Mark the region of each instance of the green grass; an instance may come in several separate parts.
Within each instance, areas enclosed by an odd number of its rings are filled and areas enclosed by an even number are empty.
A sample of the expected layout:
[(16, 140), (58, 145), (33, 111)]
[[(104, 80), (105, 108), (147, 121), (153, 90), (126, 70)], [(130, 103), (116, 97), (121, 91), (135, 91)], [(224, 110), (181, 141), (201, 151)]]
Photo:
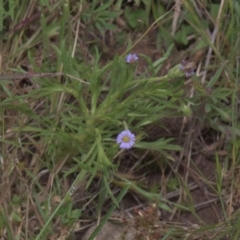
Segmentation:
[[(0, 236), (4, 239), (57, 239), (62, 234), (65, 239), (74, 239), (76, 232), (84, 232), (95, 222), (98, 226), (89, 239), (94, 239), (107, 221), (113, 220), (115, 215), (119, 217), (129, 209), (124, 207), (130, 196), (135, 199), (134, 208), (146, 207), (140, 215), (134, 212), (132, 221), (125, 219), (124, 225), (135, 227), (136, 233), (133, 239), (239, 239), (239, 214), (236, 210), (234, 199), (238, 197), (239, 139), (238, 81), (239, 77), (239, 35), (240, 5), (236, 0), (212, 4), (199, 0), (193, 6), (192, 1), (184, 0), (181, 9), (174, 5), (174, 0), (167, 3), (143, 2), (134, 6), (120, 1), (79, 1), (57, 1), (51, 4), (47, 1), (29, 2), (0, 1), (0, 34), (1, 38), (0, 85), (1, 100), (0, 105), (0, 157)], [(155, 60), (152, 56), (140, 55), (146, 62), (143, 69), (140, 62), (131, 64), (125, 62), (126, 52), (133, 52), (154, 28), (156, 32), (154, 44), (162, 54)], [(131, 150), (121, 150), (115, 141), (117, 134), (127, 128), (136, 135), (136, 143)], [(184, 72), (179, 69), (180, 60), (187, 56), (198, 64), (196, 74), (188, 81)], [(220, 212), (215, 224), (210, 224), (199, 215), (198, 208), (205, 204)], [(211, 178), (206, 175), (206, 169), (200, 168), (196, 156), (203, 156), (206, 165), (208, 160), (215, 165)], [(195, 203), (193, 189), (201, 190), (207, 201), (213, 199), (215, 203)], [(185, 214), (190, 214), (198, 221), (198, 225), (183, 221)], [(163, 213), (164, 226), (154, 228), (159, 219), (157, 211)], [(158, 180), (150, 186), (145, 182), (150, 181), (156, 175)], [(113, 42), (108, 46), (109, 37), (113, 35)], [(121, 46), (122, 50), (118, 51), (115, 46)]]

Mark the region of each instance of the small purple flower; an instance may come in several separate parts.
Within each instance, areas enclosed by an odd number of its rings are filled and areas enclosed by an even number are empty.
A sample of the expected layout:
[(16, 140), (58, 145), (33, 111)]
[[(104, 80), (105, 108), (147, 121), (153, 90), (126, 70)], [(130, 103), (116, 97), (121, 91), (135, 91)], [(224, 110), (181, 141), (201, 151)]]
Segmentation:
[(138, 61), (138, 57), (137, 54), (133, 53), (132, 55), (131, 53), (127, 55), (126, 58), (126, 62), (129, 63), (133, 63), (137, 61)]
[(119, 145), (120, 143), (120, 148), (123, 149), (128, 149), (132, 148), (132, 147), (135, 143), (135, 135), (128, 130), (125, 130), (121, 132), (117, 137), (116, 141)]
[(179, 67), (185, 74), (186, 77), (190, 77), (195, 74), (196, 65), (195, 62), (188, 62), (187, 60), (183, 60), (182, 59), (181, 64)]

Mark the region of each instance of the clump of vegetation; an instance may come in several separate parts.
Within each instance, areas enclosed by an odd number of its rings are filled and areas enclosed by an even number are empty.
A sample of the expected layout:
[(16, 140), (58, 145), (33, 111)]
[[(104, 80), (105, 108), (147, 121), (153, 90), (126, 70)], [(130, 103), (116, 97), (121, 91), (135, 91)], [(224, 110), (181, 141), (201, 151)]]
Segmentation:
[(117, 221), (123, 228), (121, 238), (128, 236), (128, 227), (133, 230), (132, 239), (239, 239), (238, 222), (238, 203), (239, 135), (238, 86), (239, 26), (240, 6), (237, 1), (210, 3), (203, 1), (136, 1), (42, 1), (6, 1), (0, 4), (0, 34), (1, 38), (0, 85), (1, 100), (0, 107), (1, 130), (0, 175), (0, 236), (4, 239), (67, 239), (82, 238), (89, 227), (97, 222), (98, 226), (88, 239), (101, 239), (100, 232), (106, 222)]

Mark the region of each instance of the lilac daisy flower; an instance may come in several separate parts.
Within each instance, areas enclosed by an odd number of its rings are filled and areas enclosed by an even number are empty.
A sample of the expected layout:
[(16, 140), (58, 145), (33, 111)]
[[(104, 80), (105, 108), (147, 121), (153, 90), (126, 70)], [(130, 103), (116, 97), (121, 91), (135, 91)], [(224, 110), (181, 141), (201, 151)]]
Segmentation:
[(135, 135), (128, 130), (125, 130), (121, 132), (117, 137), (116, 141), (119, 145), (120, 143), (120, 148), (123, 149), (128, 149), (132, 148), (132, 147), (135, 143)]
[(196, 65), (195, 62), (189, 62), (186, 60), (182, 60), (181, 63), (182, 63), (179, 68), (184, 72), (186, 77), (190, 77), (195, 74)]
[(137, 54), (133, 53), (135, 54), (131, 54), (131, 53), (127, 55), (126, 58), (126, 62), (129, 63), (133, 63), (137, 61), (138, 59), (138, 58)]

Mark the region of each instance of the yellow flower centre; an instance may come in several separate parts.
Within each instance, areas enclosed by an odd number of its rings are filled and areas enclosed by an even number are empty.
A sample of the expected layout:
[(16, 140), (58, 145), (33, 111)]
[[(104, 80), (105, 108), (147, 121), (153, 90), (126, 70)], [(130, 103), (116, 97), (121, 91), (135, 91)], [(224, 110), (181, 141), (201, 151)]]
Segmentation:
[(124, 136), (122, 139), (123, 142), (129, 142), (130, 140), (130, 138), (128, 136)]

